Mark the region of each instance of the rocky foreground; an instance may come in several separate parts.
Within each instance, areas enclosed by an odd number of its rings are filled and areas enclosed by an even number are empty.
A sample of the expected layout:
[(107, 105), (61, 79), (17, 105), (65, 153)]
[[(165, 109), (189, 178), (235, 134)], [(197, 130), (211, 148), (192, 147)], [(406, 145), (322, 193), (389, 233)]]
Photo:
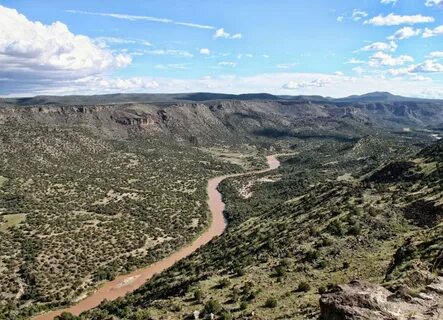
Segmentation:
[(348, 284), (339, 286), (339, 291), (322, 295), (320, 300), (321, 316), (323, 320), (364, 319), (402, 320), (411, 319), (419, 320), (424, 319), (443, 319), (443, 277), (439, 277), (419, 293), (412, 292), (406, 287), (400, 287), (396, 292), (392, 292), (379, 285), (374, 284), (364, 281), (354, 281)]

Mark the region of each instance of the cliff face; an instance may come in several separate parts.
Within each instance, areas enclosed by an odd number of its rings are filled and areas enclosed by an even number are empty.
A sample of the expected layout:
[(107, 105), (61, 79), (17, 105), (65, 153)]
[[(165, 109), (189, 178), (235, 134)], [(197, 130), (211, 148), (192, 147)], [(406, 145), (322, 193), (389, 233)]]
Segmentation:
[(219, 101), (193, 102), (135, 103), (64, 105), (40, 105), (20, 106), (8, 104), (0, 108), (0, 124), (6, 121), (27, 122), (35, 122), (51, 125), (68, 124), (86, 127), (94, 132), (123, 138), (133, 135), (151, 136), (152, 135), (169, 136), (182, 140), (200, 144), (244, 142), (259, 138), (292, 137), (312, 138), (326, 133), (335, 137), (357, 137), (373, 133), (376, 129), (402, 130), (406, 127), (421, 130), (427, 128), (438, 128), (443, 126), (443, 104), (425, 102), (419, 103), (412, 102), (380, 103), (352, 103), (340, 104), (304, 101), (300, 102), (265, 100), (248, 101), (232, 100), (223, 100)]
[(83, 126), (93, 131), (119, 137), (126, 137), (130, 135), (164, 135), (190, 141), (198, 141), (198, 143), (243, 141), (260, 136), (264, 129), (277, 129), (289, 135), (295, 134), (294, 129), (328, 129), (338, 126), (338, 123), (352, 118), (356, 126), (366, 121), (366, 117), (356, 109), (331, 107), (326, 105), (300, 104), (287, 104), (275, 102), (258, 101), (220, 101), (203, 103), (153, 104), (84, 105), (80, 106), (9, 106), (0, 108), (0, 124), (7, 121), (26, 122), (36, 122), (48, 125), (68, 124), (72, 125)]

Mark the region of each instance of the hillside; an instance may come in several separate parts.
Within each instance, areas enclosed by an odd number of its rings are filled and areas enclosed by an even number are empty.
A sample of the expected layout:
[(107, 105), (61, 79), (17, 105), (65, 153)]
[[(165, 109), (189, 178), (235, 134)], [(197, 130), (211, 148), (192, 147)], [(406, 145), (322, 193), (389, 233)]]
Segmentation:
[[(255, 319), (315, 319), (320, 314), (319, 297), (356, 278), (382, 284), (393, 291), (404, 286), (418, 293), (442, 271), (442, 247), (441, 230), (443, 219), (441, 207), (442, 201), (441, 143), (424, 150), (416, 155), (411, 149), (408, 155), (403, 157), (406, 147), (396, 150), (389, 161), (379, 167), (374, 162), (370, 172), (362, 175), (361, 168), (347, 166), (346, 151), (335, 154), (336, 163), (331, 165), (328, 160), (330, 149), (322, 147), (314, 150), (304, 150), (298, 155), (287, 157), (280, 171), (254, 177), (251, 189), (253, 196), (245, 199), (240, 191), (246, 185), (251, 186), (251, 180), (246, 178), (224, 184), (222, 189), (228, 205), (226, 212), (230, 225), (227, 234), (212, 243), (121, 301), (105, 303), (98, 309), (82, 315), (81, 319), (101, 319), (113, 315), (120, 319), (136, 319), (185, 318), (195, 311), (212, 311), (222, 318), (248, 319), (253, 312)], [(392, 163), (409, 161), (411, 166), (382, 179), (378, 178)], [(413, 179), (403, 179), (403, 170), (413, 171), (415, 175)], [(303, 161), (311, 155), (316, 155), (318, 163)]]
[[(394, 291), (401, 284), (418, 291), (441, 271), (441, 250), (442, 196), (439, 153), (424, 157), (434, 146), (414, 156), (414, 152), (407, 157), (414, 165), (408, 169), (416, 173), (414, 180), (403, 180), (400, 172), (384, 180), (374, 179), (389, 163), (378, 168), (374, 165), (370, 173), (361, 175), (361, 168), (347, 166), (345, 152), (334, 155), (338, 162), (332, 165), (325, 161), (331, 149), (319, 148), (314, 151), (304, 150), (300, 155), (288, 157), (279, 172), (253, 178), (252, 187), (253, 196), (246, 199), (239, 192), (244, 185), (252, 185), (250, 180), (232, 181), (222, 187), (228, 204), (226, 211), (230, 224), (227, 234), (121, 301), (103, 304), (101, 308), (84, 315), (85, 319), (99, 318), (106, 314), (114, 315), (122, 319), (173, 317), (180, 318), (191, 315), (193, 311), (217, 305), (217, 314), (230, 313), (233, 318), (242, 318), (253, 312), (261, 319), (303, 319), (316, 318), (319, 314), (319, 295), (355, 278), (381, 283)], [(418, 244), (426, 238), (425, 244), (414, 246), (414, 255), (399, 256), (405, 242), (411, 244), (410, 237)], [(424, 221), (413, 212), (424, 201), (430, 209)], [(304, 162), (314, 153), (321, 163)], [(405, 149), (400, 149), (390, 157), (401, 159)], [(419, 271), (423, 278), (412, 276)], [(426, 243), (434, 243), (430, 248)]]
[[(230, 224), (227, 233), (123, 301), (110, 303), (84, 316), (110, 312), (129, 319), (146, 314), (156, 317), (189, 315), (192, 310), (204, 305), (191, 299), (197, 289), (202, 292), (201, 303), (212, 297), (228, 307), (247, 308), (236, 312), (237, 317), (257, 309), (265, 317), (276, 312), (275, 308), (261, 308), (273, 292), (280, 300), (277, 314), (303, 317), (318, 313), (318, 288), (329, 287), (328, 273), (336, 283), (344, 283), (357, 275), (380, 283), (391, 258), (405, 237), (438, 221), (432, 216), (421, 221), (414, 212), (424, 206), (414, 192), (410, 195), (410, 187), (428, 197), (438, 197), (438, 187), (431, 189), (424, 185), (437, 185), (441, 143), (425, 149), (415, 158), (415, 152), (435, 141), (441, 131), (443, 110), (439, 101), (388, 102), (374, 108), (372, 102), (347, 105), (334, 102), (294, 101), (248, 96), (242, 100), (235, 99), (214, 101), (93, 104), (55, 104), (16, 105), (11, 102), (0, 108), (0, 215), (0, 296), (0, 318), (19, 319), (38, 312), (70, 304), (84, 296), (102, 282), (160, 259), (192, 240), (209, 224), (205, 190), (207, 178), (222, 174), (263, 167), (264, 155), (271, 153), (287, 153), (278, 172), (229, 181), (221, 186), (227, 205), (225, 213)], [(309, 282), (309, 293), (290, 293), (303, 282)], [(394, 268), (391, 273), (393, 285), (402, 279)], [(231, 304), (227, 303), (232, 292), (237, 297)], [(280, 310), (283, 305), (293, 306), (287, 310)], [(424, 205), (433, 213), (432, 205)]]

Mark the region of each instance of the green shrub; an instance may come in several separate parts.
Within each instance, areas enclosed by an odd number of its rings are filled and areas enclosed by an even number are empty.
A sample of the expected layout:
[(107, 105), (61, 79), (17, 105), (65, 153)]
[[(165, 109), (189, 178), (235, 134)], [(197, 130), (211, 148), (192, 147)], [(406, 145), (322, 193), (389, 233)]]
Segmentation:
[(318, 257), (318, 251), (316, 250), (311, 250), (307, 251), (305, 255), (305, 259), (309, 262), (311, 262), (315, 261)]
[(320, 286), (318, 289), (318, 293), (321, 294), (323, 294), (327, 292), (327, 288), (324, 286)]
[(274, 298), (268, 298), (265, 303), (265, 307), (269, 308), (273, 308), (277, 307), (277, 300)]
[(201, 302), (203, 299), (203, 294), (201, 290), (199, 289), (198, 289), (194, 291), (194, 299), (199, 302)]
[(212, 313), (217, 314), (221, 312), (223, 308), (221, 304), (218, 301), (211, 298), (208, 302), (207, 301), (204, 308), (204, 312), (208, 313)]
[(297, 291), (302, 292), (308, 292), (310, 290), (310, 286), (308, 282), (304, 281), (302, 281), (298, 286)]
[(220, 317), (221, 320), (232, 320), (233, 318), (232, 314), (229, 312), (223, 312)]

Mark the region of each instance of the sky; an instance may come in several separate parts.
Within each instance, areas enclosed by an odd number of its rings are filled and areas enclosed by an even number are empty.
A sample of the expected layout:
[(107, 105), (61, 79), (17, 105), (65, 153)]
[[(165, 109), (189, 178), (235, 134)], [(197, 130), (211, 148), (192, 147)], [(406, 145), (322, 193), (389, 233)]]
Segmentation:
[(184, 0), (178, 1), (100, 0), (0, 0), (0, 96), (14, 96), (123, 93), (171, 93), (194, 92), (247, 93), (263, 92), (287, 95), (311, 94), (338, 97), (377, 91), (384, 91), (407, 96), (443, 98), (443, 0), (312, 0), (306, 1), (284, 0)]

